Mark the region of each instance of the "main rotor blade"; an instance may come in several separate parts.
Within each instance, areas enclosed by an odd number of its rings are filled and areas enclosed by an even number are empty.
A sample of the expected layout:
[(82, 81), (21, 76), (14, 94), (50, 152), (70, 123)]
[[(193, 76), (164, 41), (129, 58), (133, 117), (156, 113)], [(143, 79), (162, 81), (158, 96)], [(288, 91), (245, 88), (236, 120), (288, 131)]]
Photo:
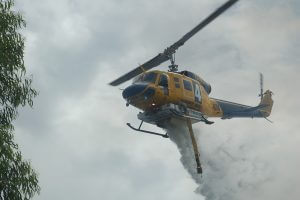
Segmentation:
[(110, 83), (109, 84), (113, 86), (116, 86), (131, 79), (136, 76), (150, 69), (155, 67), (168, 60), (169, 60), (169, 57), (168, 57), (164, 54), (161, 53), (159, 54), (150, 60), (143, 64), (131, 71), (127, 73), (115, 80)]
[(227, 2), (220, 7), (210, 15), (194, 28), (186, 34), (179, 40), (164, 50), (164, 52), (159, 54), (155, 57), (143, 64), (115, 80), (110, 83), (109, 84), (113, 86), (116, 86), (131, 79), (136, 76), (148, 70), (153, 68), (170, 59), (171, 59), (171, 56), (175, 53), (177, 49), (181, 46), (189, 39), (199, 31), (207, 25), (235, 3), (239, 0), (228, 0)]
[(216, 10), (214, 12), (201, 22), (189, 32), (186, 34), (179, 40), (169, 47), (171, 50), (175, 52), (180, 46), (185, 45), (183, 44), (198, 32), (215, 19), (225, 11), (238, 1), (239, 0), (229, 0)]

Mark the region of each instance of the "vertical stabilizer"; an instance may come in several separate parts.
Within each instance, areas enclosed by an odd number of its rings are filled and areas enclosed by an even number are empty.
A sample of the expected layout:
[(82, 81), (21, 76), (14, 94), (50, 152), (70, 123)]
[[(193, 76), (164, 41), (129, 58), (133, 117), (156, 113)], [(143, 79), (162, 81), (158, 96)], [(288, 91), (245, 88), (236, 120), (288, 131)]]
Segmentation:
[(267, 90), (263, 95), (263, 96), (259, 105), (259, 106), (263, 106), (262, 107), (260, 110), (263, 114), (264, 117), (268, 117), (271, 113), (273, 104), (272, 95), (273, 93), (269, 90)]

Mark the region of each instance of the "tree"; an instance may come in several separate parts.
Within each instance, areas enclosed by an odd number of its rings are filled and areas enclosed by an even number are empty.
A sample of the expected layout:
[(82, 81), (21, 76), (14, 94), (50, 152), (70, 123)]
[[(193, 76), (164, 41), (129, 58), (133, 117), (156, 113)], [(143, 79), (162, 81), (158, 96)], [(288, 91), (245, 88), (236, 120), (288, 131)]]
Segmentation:
[(35, 193), (39, 193), (40, 189), (38, 182), (37, 175), (31, 167), (29, 162), (22, 159), (21, 153), (18, 149), (18, 145), (13, 142), (13, 130), (12, 122), (18, 115), (17, 107), (28, 105), (32, 107), (33, 103), (32, 99), (37, 95), (37, 91), (31, 87), (32, 79), (26, 77), (26, 71), (24, 63), (24, 37), (17, 31), (26, 26), (25, 22), (21, 14), (13, 10), (14, 0), (0, 0), (0, 200), (26, 200), (32, 198)]
[(37, 175), (31, 167), (29, 161), (23, 161), (21, 153), (18, 149), (17, 143), (16, 145), (13, 140), (12, 127), (6, 126), (8, 127), (1, 126), (0, 129), (0, 200), (26, 200), (31, 198), (34, 194), (40, 190), (38, 183)]

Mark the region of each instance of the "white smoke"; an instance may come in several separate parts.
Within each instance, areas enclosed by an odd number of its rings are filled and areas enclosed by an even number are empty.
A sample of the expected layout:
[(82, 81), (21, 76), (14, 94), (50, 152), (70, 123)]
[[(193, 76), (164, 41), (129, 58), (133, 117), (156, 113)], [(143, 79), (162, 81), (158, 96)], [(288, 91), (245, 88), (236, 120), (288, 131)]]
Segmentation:
[(181, 155), (180, 159), (184, 167), (198, 185), (194, 192), (201, 194), (206, 197), (206, 200), (223, 200), (258, 199), (267, 199), (265, 198), (271, 195), (265, 195), (263, 189), (269, 183), (273, 181), (274, 171), (268, 163), (258, 157), (257, 154), (252, 153), (253, 142), (243, 141), (246, 138), (235, 137), (225, 133), (220, 134), (210, 133), (204, 133), (194, 129), (194, 133), (197, 140), (199, 151), (200, 149), (200, 158), (203, 170), (203, 176), (196, 173), (196, 164), (192, 145), (187, 126), (185, 121), (173, 120), (166, 124), (167, 132), (171, 139), (177, 146)]

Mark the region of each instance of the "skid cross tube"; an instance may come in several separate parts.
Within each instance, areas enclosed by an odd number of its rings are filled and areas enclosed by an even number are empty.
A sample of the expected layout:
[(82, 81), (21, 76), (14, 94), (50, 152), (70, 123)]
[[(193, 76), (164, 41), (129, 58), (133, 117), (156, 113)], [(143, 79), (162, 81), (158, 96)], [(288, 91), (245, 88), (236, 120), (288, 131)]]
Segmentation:
[(127, 126), (136, 131), (141, 132), (142, 132), (155, 135), (161, 136), (165, 138), (169, 138), (169, 136), (168, 136), (166, 132), (166, 134), (162, 134), (154, 132), (141, 129), (141, 127), (143, 123), (143, 122), (142, 120), (139, 126), (139, 128), (137, 128), (133, 127), (130, 123), (127, 123)]

